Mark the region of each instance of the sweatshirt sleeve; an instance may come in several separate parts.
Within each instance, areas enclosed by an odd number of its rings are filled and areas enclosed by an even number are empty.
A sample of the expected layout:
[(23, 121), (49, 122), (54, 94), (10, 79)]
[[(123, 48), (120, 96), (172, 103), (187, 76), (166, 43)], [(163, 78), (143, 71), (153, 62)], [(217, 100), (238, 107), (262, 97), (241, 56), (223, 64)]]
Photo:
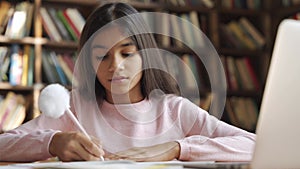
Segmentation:
[(221, 121), (214, 117), (210, 115), (205, 111), (185, 99), (179, 104), (177, 109), (179, 112), (179, 116), (181, 124), (182, 129), (185, 133), (186, 137), (178, 141), (179, 145), (180, 143), (181, 150), (179, 159), (181, 160), (196, 161), (194, 160), (211, 161), (249, 161), (252, 159), (252, 155), (254, 148), (256, 135)]
[(52, 157), (49, 151), (49, 144), (54, 134), (58, 132), (63, 131), (71, 130), (73, 126), (71, 122), (67, 121), (68, 120), (65, 115), (64, 115), (58, 119), (53, 119), (48, 117), (41, 115), (36, 118), (31, 120), (15, 129), (6, 132), (0, 135), (0, 161), (32, 161), (43, 160)]

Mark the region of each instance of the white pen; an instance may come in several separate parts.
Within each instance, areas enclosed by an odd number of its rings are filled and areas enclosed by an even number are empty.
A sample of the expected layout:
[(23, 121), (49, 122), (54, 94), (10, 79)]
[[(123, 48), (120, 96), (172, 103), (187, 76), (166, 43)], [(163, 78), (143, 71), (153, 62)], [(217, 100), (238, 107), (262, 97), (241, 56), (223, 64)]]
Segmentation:
[[(75, 117), (74, 115), (68, 107), (66, 110), (67, 113), (71, 119), (82, 133), (84, 133), (91, 141), (91, 138), (80, 123), (78, 121)], [(101, 161), (105, 161), (103, 156), (100, 156), (100, 159)]]
[[(83, 127), (78, 121), (74, 115), (69, 108), (70, 106), (69, 107), (70, 96), (68, 90), (59, 84), (50, 84), (42, 90), (39, 97), (38, 104), (40, 109), (46, 116), (54, 118), (58, 118), (64, 114), (66, 112), (67, 114), (74, 123), (82, 133), (84, 133), (91, 141), (91, 138), (87, 133)], [(102, 157), (101, 155), (99, 160), (104, 161), (103, 155)], [(56, 97), (59, 96), (61, 97)]]

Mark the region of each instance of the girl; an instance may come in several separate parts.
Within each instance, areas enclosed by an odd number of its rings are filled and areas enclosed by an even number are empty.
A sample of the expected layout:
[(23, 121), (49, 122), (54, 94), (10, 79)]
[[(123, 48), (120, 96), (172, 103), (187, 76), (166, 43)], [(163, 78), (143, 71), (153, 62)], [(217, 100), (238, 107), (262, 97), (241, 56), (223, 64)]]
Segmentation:
[(156, 48), (155, 42), (151, 34), (147, 33), (147, 28), (136, 10), (129, 5), (122, 3), (111, 3), (98, 8), (89, 16), (83, 29), (79, 47), (80, 53), (76, 65), (77, 87), (72, 90), (71, 109), (85, 129), (93, 137), (92, 141), (79, 132), (68, 117), (64, 115), (58, 119), (52, 119), (42, 115), (13, 130), (0, 135), (0, 161), (35, 161), (57, 156), (61, 161), (88, 160), (98, 160), (102, 155), (107, 159), (125, 159), (139, 161), (155, 161), (182, 160), (237, 161), (251, 161), (252, 152), (255, 142), (255, 135), (220, 121), (186, 99), (179, 96), (179, 87), (166, 71), (161, 57)]

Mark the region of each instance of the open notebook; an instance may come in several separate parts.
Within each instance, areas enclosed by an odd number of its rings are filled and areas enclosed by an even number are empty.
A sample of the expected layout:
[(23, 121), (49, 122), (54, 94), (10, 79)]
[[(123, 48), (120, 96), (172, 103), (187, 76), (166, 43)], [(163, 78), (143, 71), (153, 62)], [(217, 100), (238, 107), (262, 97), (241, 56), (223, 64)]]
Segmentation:
[(253, 168), (300, 168), (300, 100), (300, 30), (300, 21), (287, 19), (282, 21), (278, 29), (266, 84), (263, 97), (258, 123), (256, 130), (257, 134), (257, 140), (253, 160), (251, 164)]

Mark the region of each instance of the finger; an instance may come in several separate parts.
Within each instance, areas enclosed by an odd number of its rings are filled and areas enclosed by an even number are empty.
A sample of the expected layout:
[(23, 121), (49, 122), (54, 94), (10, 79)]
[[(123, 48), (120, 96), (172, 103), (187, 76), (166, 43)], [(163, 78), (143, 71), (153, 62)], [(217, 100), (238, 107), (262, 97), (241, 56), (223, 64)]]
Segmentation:
[(83, 160), (89, 161), (94, 160), (98, 160), (100, 159), (99, 156), (95, 156), (95, 155), (90, 153), (90, 152), (86, 150), (86, 148), (81, 145), (79, 145), (77, 149), (75, 151), (76, 154)]
[(92, 142), (99, 148), (100, 152), (100, 156), (104, 156), (105, 154), (105, 152), (104, 152), (102, 144), (100, 140), (93, 137), (92, 138)]
[(102, 144), (101, 140), (100, 140), (96, 138), (91, 136), (91, 138), (92, 142), (96, 144), (99, 148), (102, 148)]
[[(104, 155), (104, 151), (96, 144), (91, 140), (84, 135), (80, 135), (78, 139), (79, 142), (81, 147), (82, 147), (90, 154), (98, 158), (103, 155)], [(82, 149), (81, 151), (83, 151)]]
[(60, 156), (58, 156), (59, 160), (63, 161), (63, 162), (78, 161), (83, 159), (75, 152), (73, 151), (69, 151), (67, 152), (66, 152)]

